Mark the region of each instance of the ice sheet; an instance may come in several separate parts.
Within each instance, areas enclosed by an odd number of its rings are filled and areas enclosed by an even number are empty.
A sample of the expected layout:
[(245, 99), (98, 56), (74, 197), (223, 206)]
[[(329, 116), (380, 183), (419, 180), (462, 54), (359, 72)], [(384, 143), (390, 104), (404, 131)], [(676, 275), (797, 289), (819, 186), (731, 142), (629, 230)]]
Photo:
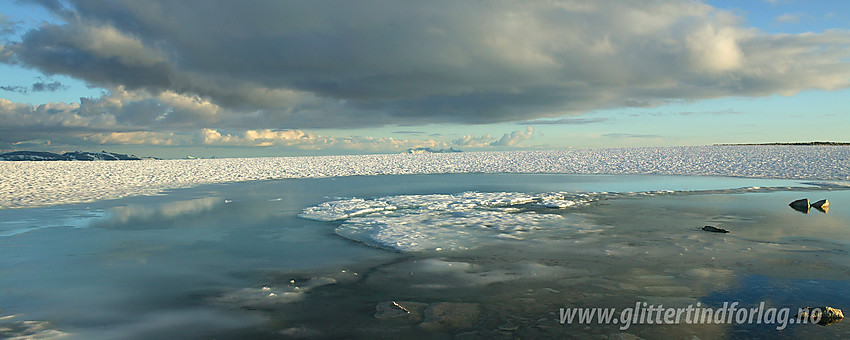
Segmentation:
[(203, 184), (274, 179), (396, 174), (481, 173), (563, 173), (586, 174), (657, 174), (836, 180), (850, 180), (850, 146), (697, 146), (691, 147), (580, 149), (541, 151), (489, 152), (438, 154), (402, 154), (222, 159), (62, 162), (23, 162), (0, 161), (0, 208), (26, 207), (91, 201), (137, 195), (153, 195), (168, 189), (191, 187)]

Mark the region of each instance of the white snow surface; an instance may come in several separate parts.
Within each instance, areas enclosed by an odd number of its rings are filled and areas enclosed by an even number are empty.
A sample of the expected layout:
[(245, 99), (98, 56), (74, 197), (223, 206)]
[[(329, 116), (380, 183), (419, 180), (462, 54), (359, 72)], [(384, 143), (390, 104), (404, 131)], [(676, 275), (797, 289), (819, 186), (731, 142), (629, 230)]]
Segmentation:
[(548, 151), (479, 152), (428, 154), (401, 154), (213, 159), (68, 162), (0, 162), (0, 208), (15, 208), (84, 202), (138, 195), (154, 195), (168, 189), (185, 188), (204, 184), (290, 178), (310, 178), (363, 175), (463, 173), (558, 173), (581, 174), (650, 174), (693, 175), (832, 180), (850, 180), (850, 146), (696, 146), (692, 147), (662, 147), (554, 150)]
[[(587, 231), (588, 226), (565, 225), (564, 217), (558, 214), (540, 213), (534, 210), (538, 208), (550, 211), (591, 202), (597, 194), (565, 193), (528, 194), (513, 192), (465, 192), (457, 194), (402, 195), (382, 197), (368, 200), (357, 198), (337, 200), (306, 208), (299, 216), (303, 218), (324, 221), (343, 221), (335, 233), (349, 239), (375, 246), (404, 252), (453, 251), (475, 248), (499, 240), (522, 240), (527, 235), (539, 229), (554, 227), (561, 229), (571, 229), (578, 232)], [(588, 229), (600, 230), (596, 225)]]

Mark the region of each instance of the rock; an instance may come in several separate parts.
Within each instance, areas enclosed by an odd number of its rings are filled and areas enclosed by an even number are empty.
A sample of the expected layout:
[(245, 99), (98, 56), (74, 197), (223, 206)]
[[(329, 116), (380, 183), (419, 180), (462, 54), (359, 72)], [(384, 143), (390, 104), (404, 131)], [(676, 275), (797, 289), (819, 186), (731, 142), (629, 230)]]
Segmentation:
[(811, 208), (812, 207), (824, 213), (827, 213), (829, 209), (829, 201), (825, 199), (817, 201), (811, 204)]
[(431, 331), (442, 331), (466, 327), (470, 327), (477, 322), (479, 315), (479, 305), (472, 303), (454, 303), (444, 302), (432, 304), (424, 310), (425, 319), (420, 325), (421, 328)]
[(729, 233), (729, 231), (725, 229), (719, 228), (712, 226), (704, 226), (702, 229), (703, 231), (719, 233)]
[(820, 307), (806, 307), (800, 310), (802, 311), (795, 317), (805, 319), (813, 322), (817, 321), (817, 324), (826, 326), (838, 323), (843, 319), (843, 312), (839, 309), (826, 306)]
[(510, 332), (518, 330), (519, 328), (517, 325), (509, 321), (499, 326), (498, 329), (502, 331), (510, 331)]
[(375, 318), (382, 320), (393, 319), (416, 321), (422, 320), (422, 315), (421, 310), (425, 308), (428, 304), (409, 301), (389, 301), (387, 302), (383, 302), (376, 305), (376, 313), (374, 314)]
[(789, 206), (795, 210), (804, 213), (808, 213), (811, 206), (808, 199), (800, 199), (790, 203)]

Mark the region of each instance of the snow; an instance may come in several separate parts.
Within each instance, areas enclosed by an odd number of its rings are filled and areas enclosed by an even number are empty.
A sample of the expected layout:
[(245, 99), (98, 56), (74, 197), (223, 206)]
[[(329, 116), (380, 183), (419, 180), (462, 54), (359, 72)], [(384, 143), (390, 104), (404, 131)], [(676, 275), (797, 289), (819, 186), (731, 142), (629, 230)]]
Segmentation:
[[(562, 173), (585, 174), (657, 174), (723, 176), (825, 180), (850, 180), (850, 146), (698, 146), (687, 147), (584, 149), (541, 151), (359, 155), (308, 157), (293, 157), (92, 162), (0, 162), (0, 208), (15, 208), (84, 202), (138, 195), (154, 195), (168, 189), (183, 188), (205, 184), (273, 179), (396, 174), (481, 173)], [(539, 202), (547, 206), (553, 202)]]

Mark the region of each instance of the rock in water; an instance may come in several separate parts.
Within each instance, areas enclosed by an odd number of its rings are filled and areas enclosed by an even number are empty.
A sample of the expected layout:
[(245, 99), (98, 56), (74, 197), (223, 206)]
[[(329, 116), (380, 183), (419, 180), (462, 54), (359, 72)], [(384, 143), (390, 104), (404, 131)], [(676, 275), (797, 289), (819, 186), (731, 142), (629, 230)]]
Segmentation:
[(419, 325), (424, 329), (432, 331), (442, 331), (466, 327), (470, 327), (478, 321), (479, 311), (479, 305), (472, 303), (456, 303), (443, 302), (430, 305), (425, 311), (425, 320)]
[(704, 231), (720, 233), (729, 233), (729, 231), (725, 229), (719, 228), (712, 226), (705, 226), (701, 229)]
[(817, 201), (811, 204), (811, 208), (812, 207), (824, 213), (827, 213), (829, 209), (829, 201), (825, 199)]
[(812, 322), (816, 322), (821, 325), (830, 325), (838, 323), (843, 319), (843, 312), (839, 309), (826, 306), (820, 307), (808, 307), (802, 308), (800, 313), (796, 317), (808, 320)]
[(389, 301), (387, 302), (383, 302), (376, 305), (376, 309), (375, 318), (383, 320), (388, 319), (401, 319), (405, 320), (418, 321), (422, 319), (421, 310), (425, 308), (428, 304), (409, 301)]
[(800, 199), (790, 203), (789, 206), (795, 210), (796, 210), (803, 213), (808, 213), (811, 206), (808, 199)]

